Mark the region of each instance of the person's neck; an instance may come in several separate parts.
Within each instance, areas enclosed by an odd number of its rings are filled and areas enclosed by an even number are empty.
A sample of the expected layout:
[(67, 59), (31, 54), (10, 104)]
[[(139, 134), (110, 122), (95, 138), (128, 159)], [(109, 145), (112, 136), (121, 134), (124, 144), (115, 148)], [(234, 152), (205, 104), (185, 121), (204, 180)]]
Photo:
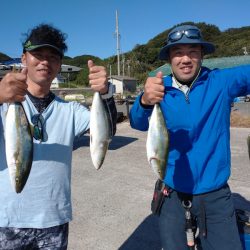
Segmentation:
[(40, 85), (36, 84), (29, 84), (28, 82), (28, 92), (35, 97), (42, 98), (46, 97), (49, 93), (50, 92), (50, 88), (46, 87), (41, 87)]
[(175, 77), (176, 81), (178, 81), (179, 84), (188, 86), (189, 87), (190, 87), (193, 81), (193, 78), (192, 80), (187, 82), (183, 81), (180, 80)]
[(173, 76), (177, 82), (178, 83), (182, 85), (186, 85), (190, 88), (193, 83), (195, 82), (199, 75), (201, 70), (201, 67), (198, 72), (193, 78), (188, 81), (183, 81), (178, 79), (173, 72), (172, 70), (172, 74)]

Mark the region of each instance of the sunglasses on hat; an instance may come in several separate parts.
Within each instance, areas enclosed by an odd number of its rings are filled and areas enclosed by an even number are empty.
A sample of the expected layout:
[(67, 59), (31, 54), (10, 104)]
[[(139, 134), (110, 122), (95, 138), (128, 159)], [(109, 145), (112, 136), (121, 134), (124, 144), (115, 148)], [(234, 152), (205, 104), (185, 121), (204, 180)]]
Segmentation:
[(185, 30), (182, 30), (173, 32), (168, 35), (168, 41), (174, 42), (180, 40), (183, 36), (184, 34), (187, 38), (194, 39), (199, 39), (201, 38), (201, 34), (199, 30), (195, 29), (189, 29)]

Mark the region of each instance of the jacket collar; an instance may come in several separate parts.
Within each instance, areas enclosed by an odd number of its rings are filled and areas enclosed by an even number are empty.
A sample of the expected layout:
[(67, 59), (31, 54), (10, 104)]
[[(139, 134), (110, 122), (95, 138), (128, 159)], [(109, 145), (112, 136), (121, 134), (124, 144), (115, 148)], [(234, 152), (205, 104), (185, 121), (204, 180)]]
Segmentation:
[[(200, 83), (206, 79), (209, 73), (210, 71), (211, 73), (211, 69), (202, 66), (200, 73), (194, 84), (194, 85), (198, 85), (196, 84)], [(172, 77), (173, 75), (171, 74), (169, 75), (164, 77), (164, 86), (167, 87), (172, 87)]]

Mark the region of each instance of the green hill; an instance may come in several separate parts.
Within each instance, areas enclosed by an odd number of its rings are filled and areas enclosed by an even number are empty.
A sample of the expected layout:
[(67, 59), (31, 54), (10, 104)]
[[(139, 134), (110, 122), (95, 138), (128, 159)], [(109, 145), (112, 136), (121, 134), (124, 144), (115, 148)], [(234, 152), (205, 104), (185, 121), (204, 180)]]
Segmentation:
[(11, 59), (10, 57), (5, 54), (4, 54), (0, 52), (0, 61), (8, 60)]
[[(195, 25), (200, 28), (204, 39), (215, 44), (216, 48), (215, 53), (206, 56), (206, 58), (219, 57), (225, 57), (243, 55), (243, 47), (246, 47), (249, 52), (250, 48), (250, 26), (238, 28), (232, 28), (222, 31), (215, 25), (207, 24), (204, 22), (197, 23), (191, 22), (180, 23), (183, 24), (188, 24)], [(125, 63), (124, 67), (125, 71), (125, 75), (129, 75), (137, 78), (140, 83), (144, 81), (149, 71), (153, 70), (164, 64), (166, 62), (158, 60), (158, 56), (160, 49), (164, 46), (168, 32), (176, 26), (167, 29), (150, 40), (145, 44), (138, 44), (130, 51), (121, 55)], [(75, 80), (77, 84), (83, 81), (87, 80), (87, 60), (91, 58), (95, 61), (96, 64), (108, 66), (112, 65), (112, 75), (117, 74), (116, 70), (117, 68), (117, 60), (116, 55), (103, 60), (97, 57), (89, 55), (83, 55), (72, 58), (64, 56), (63, 63), (72, 65), (84, 68), (79, 74), (73, 75), (73, 80)], [(2, 56), (8, 57), (8, 56), (0, 53), (0, 61)]]
[[(250, 26), (238, 28), (232, 28), (222, 31), (215, 25), (207, 24), (203, 22), (199, 23), (189, 22), (185, 22), (180, 24), (186, 24), (195, 25), (201, 30), (204, 40), (214, 43), (216, 47), (216, 52), (210, 55), (206, 55), (205, 58), (223, 57), (236, 56), (243, 55), (243, 47), (247, 47), (248, 52), (250, 49)], [(153, 38), (148, 41), (148, 43), (141, 45), (137, 44), (132, 51), (130, 51), (124, 54), (125, 61), (130, 63), (130, 69), (131, 75), (136, 77), (140, 82), (144, 82), (145, 78), (146, 78), (148, 73), (164, 64), (166, 62), (158, 60), (158, 55), (160, 50), (164, 45), (167, 38), (167, 34), (176, 26), (173, 26), (159, 34)], [(106, 64), (111, 64), (116, 61), (115, 57), (110, 57), (105, 60)]]

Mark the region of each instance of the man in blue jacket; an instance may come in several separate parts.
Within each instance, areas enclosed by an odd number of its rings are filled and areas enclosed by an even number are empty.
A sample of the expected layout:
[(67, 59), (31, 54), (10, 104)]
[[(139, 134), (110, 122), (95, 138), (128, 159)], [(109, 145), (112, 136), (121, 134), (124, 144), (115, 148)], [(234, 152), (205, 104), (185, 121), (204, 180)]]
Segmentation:
[(161, 49), (159, 58), (170, 63), (172, 74), (163, 78), (162, 72), (158, 72), (155, 77), (149, 77), (145, 83), (144, 92), (137, 98), (130, 112), (130, 121), (133, 128), (144, 131), (148, 129), (149, 124), (148, 119), (151, 115), (154, 103), (159, 103), (165, 119), (170, 138), (169, 152), (166, 175), (163, 182), (171, 190), (170, 195), (165, 197), (159, 217), (159, 223), (163, 249), (177, 250), (192, 249), (192, 244), (185, 234), (190, 228), (189, 211), (197, 222), (200, 231), (199, 238), (203, 250), (238, 250), (242, 249), (236, 222), (233, 202), (227, 181), (230, 175), (230, 113), (232, 100), (238, 96), (244, 96), (250, 93), (250, 66), (243, 66), (227, 69), (217, 69), (211, 70), (202, 66), (203, 55), (214, 52), (214, 45), (203, 40), (200, 30), (196, 26), (182, 25), (175, 28), (169, 33), (166, 45)]

